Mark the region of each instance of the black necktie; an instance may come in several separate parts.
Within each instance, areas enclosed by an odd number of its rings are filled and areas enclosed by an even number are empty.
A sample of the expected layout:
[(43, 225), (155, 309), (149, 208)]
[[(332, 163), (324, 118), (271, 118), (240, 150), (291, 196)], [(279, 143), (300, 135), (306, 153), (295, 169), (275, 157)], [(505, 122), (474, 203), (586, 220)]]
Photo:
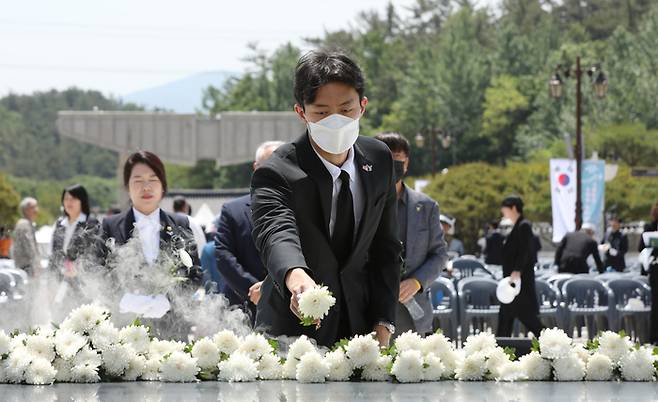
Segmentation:
[(340, 175), (341, 187), (337, 200), (336, 206), (334, 227), (332, 238), (332, 249), (341, 267), (346, 263), (352, 250), (352, 245), (354, 233), (354, 211), (352, 194), (350, 188), (350, 176), (346, 171), (342, 170)]

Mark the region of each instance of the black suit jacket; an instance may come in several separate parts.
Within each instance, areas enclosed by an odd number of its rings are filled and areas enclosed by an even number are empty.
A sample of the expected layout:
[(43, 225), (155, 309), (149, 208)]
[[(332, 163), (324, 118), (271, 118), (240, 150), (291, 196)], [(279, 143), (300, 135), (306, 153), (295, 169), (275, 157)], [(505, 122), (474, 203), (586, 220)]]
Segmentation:
[(66, 229), (63, 223), (65, 219), (69, 219), (65, 216), (57, 220), (53, 234), (52, 241), (52, 250), (48, 264), (49, 270), (53, 270), (59, 274), (66, 259), (74, 261), (80, 258), (95, 258), (97, 253), (93, 250), (98, 238), (100, 230), (100, 223), (95, 219), (90, 217), (84, 222), (77, 223), (68, 247), (66, 253), (64, 250), (64, 241)]
[(253, 241), (252, 232), (253, 227), (251, 215), (251, 195), (246, 195), (223, 205), (220, 216), (215, 237), (215, 243), (218, 268), (227, 286), (222, 290), (231, 304), (238, 305), (249, 302), (248, 293), (250, 287), (257, 282), (263, 280), (267, 274)]
[(521, 216), (505, 240), (502, 251), (503, 269), (503, 276), (508, 276), (514, 271), (521, 271), (521, 292), (509, 306), (513, 309), (529, 309), (534, 312), (538, 312), (538, 304), (536, 295), (534, 265), (535, 265), (535, 247), (534, 235), (532, 231), (532, 224)]
[[(356, 167), (364, 187), (365, 207), (351, 255), (344, 266), (339, 266), (330, 245), (329, 225), (331, 210), (333, 184), (331, 176), (313, 149), (306, 133), (295, 142), (282, 146), (254, 174), (252, 180), (252, 208), (255, 242), (268, 273), (262, 288), (262, 296), (257, 309), (256, 325), (270, 334), (296, 336), (304, 334), (315, 339), (322, 345), (331, 345), (337, 341), (339, 323), (346, 313), (352, 335), (369, 333), (379, 321), (394, 323), (399, 292), (401, 261), (401, 244), (398, 238), (397, 217), (392, 157), (386, 145), (372, 138), (359, 137), (354, 147)], [(302, 327), (289, 308), (291, 294), (285, 284), (286, 272), (295, 267), (304, 268), (316, 283), (328, 286), (338, 301), (317, 331), (314, 327)], [(342, 311), (340, 299), (344, 298), (347, 311)]]
[[(170, 214), (160, 210), (160, 222), (162, 228), (160, 232), (160, 252), (171, 253), (183, 246), (191, 257), (193, 261), (194, 266), (189, 269), (181, 264), (178, 271), (181, 276), (187, 276), (191, 284), (196, 285), (201, 283), (202, 277), (196, 244), (187, 217), (174, 214)], [(133, 235), (135, 220), (133, 209), (131, 208), (121, 213), (110, 216), (104, 219), (102, 223), (102, 236), (103, 244), (101, 248), (101, 258), (105, 266), (111, 256), (109, 250), (105, 245), (108, 239), (113, 238), (115, 245), (120, 246), (126, 244)]]
[(589, 273), (589, 267), (587, 263), (587, 258), (592, 254), (600, 274), (605, 270), (599, 254), (597, 242), (589, 235), (583, 231), (579, 231), (566, 234), (558, 246), (555, 256), (555, 264), (558, 265), (558, 271), (576, 274), (585, 273)]

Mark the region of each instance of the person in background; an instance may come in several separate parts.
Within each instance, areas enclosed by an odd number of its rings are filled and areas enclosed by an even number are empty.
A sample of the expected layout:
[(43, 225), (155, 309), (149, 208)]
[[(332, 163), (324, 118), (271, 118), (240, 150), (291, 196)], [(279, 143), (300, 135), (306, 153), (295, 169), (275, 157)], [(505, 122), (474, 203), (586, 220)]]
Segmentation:
[(514, 320), (517, 319), (538, 338), (544, 326), (538, 318), (539, 308), (536, 293), (533, 256), (535, 247), (533, 237), (532, 224), (523, 217), (524, 202), (519, 196), (512, 195), (504, 199), (500, 210), (505, 219), (513, 222), (513, 228), (505, 240), (502, 253), (503, 261), (503, 277), (510, 277), (512, 281), (521, 280), (521, 290), (511, 303), (500, 306), (498, 327), (496, 337), (511, 337)]
[(567, 233), (559, 244), (555, 254), (555, 263), (558, 267), (558, 272), (563, 273), (571, 273), (576, 274), (589, 273), (589, 268), (587, 260), (590, 255), (593, 256), (595, 262), (599, 273), (604, 273), (604, 266), (600, 256), (597, 242), (594, 238), (596, 232), (594, 224), (588, 223), (584, 223), (580, 231)]
[[(56, 221), (51, 244), (51, 251), (48, 264), (49, 271), (57, 273), (62, 283), (55, 298), (56, 303), (61, 303), (68, 289), (77, 287), (77, 277), (80, 267), (75, 263), (80, 259), (95, 257), (93, 247), (100, 233), (100, 225), (98, 221), (90, 216), (90, 207), (88, 193), (83, 186), (76, 184), (64, 189), (61, 196), (61, 203), (64, 215)], [(91, 261), (83, 261), (84, 264)]]
[(20, 202), (19, 206), (22, 216), (15, 225), (14, 232), (14, 239), (11, 254), (14, 261), (15, 267), (23, 270), (33, 277), (39, 275), (41, 270), (40, 259), (40, 255), (35, 235), (35, 221), (39, 213), (39, 209), (37, 200), (28, 196)]
[(609, 222), (610, 226), (609, 230), (604, 237), (601, 243), (605, 251), (604, 260), (604, 267), (610, 267), (618, 272), (622, 272), (626, 267), (625, 256), (629, 248), (628, 238), (625, 234), (621, 232), (621, 220), (617, 217), (612, 217)]
[(203, 248), (207, 242), (205, 234), (201, 226), (193, 219), (191, 215), (192, 211), (191, 207), (183, 196), (176, 196), (173, 201), (173, 211), (180, 216), (186, 217), (188, 220), (191, 231), (192, 230), (197, 248), (199, 257), (201, 257), (202, 252)]
[(487, 234), (485, 238), (485, 246), (484, 250), (485, 258), (485, 264), (492, 265), (502, 265), (503, 261), (503, 257), (502, 255), (505, 236), (500, 232), (498, 221), (493, 221), (489, 223)]
[[(251, 195), (247, 194), (223, 205), (217, 226), (217, 232), (214, 239), (217, 268), (225, 284), (223, 291), (231, 305), (242, 306), (251, 315), (252, 324), (255, 319), (256, 307), (260, 299), (262, 282), (267, 274), (253, 240), (252, 234), (253, 226), (251, 214)], [(284, 143), (277, 141), (269, 141), (260, 145), (256, 151), (253, 166), (254, 171), (265, 161), (269, 158), (276, 149)]]
[(448, 252), (456, 255), (457, 256), (461, 256), (465, 254), (464, 245), (462, 241), (455, 237), (455, 231), (456, 219), (450, 215), (444, 214), (440, 214), (440, 222), (447, 241), (448, 241)]
[[(649, 284), (652, 290), (651, 295), (650, 331), (649, 336), (649, 341), (654, 345), (658, 345), (658, 291), (652, 291), (658, 288), (658, 248), (653, 248), (652, 255), (652, 261), (649, 265), (647, 271), (643, 266), (642, 273), (649, 276)], [(658, 232), (658, 200), (653, 206), (650, 213), (651, 215), (652, 221), (644, 226), (644, 232)], [(639, 252), (650, 246), (649, 244), (645, 244), (643, 237), (640, 237)]]
[(404, 180), (410, 161), (410, 147), (407, 139), (396, 133), (384, 133), (374, 137), (386, 144), (392, 152), (395, 169), (399, 233), (399, 238), (402, 244), (404, 262), (401, 273), (400, 292), (396, 320), (397, 333), (403, 333), (409, 330), (424, 334), (432, 332), (433, 314), (430, 291), (432, 283), (438, 278), (448, 259), (442, 228), (439, 222), (440, 211), (437, 202), (429, 197), (406, 186)]

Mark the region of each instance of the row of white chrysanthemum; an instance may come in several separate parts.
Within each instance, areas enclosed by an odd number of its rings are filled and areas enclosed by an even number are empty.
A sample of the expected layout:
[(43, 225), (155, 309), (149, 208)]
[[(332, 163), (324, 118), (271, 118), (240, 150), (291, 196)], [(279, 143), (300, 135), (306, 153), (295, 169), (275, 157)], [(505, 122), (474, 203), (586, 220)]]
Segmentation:
[(655, 381), (658, 356), (649, 347), (633, 345), (627, 336), (606, 331), (586, 347), (575, 343), (561, 329), (544, 330), (536, 343), (535, 351), (516, 360), (509, 352), (498, 346), (493, 335), (486, 333), (470, 336), (462, 349), (455, 349), (449, 339), (439, 333), (425, 337), (409, 332), (399, 335), (391, 349), (383, 351), (371, 335), (356, 336), (328, 351), (322, 351), (303, 335), (289, 345), (285, 358), (279, 355), (275, 342), (255, 333), (240, 338), (231, 331), (221, 331), (211, 338), (203, 338), (190, 345), (181, 342), (151, 339), (147, 327), (135, 324), (119, 329), (114, 326), (106, 309), (96, 305), (84, 305), (73, 311), (58, 329), (40, 328), (29, 334), (7, 334), (0, 331), (0, 383), (49, 384), (55, 382), (96, 382), (104, 380), (190, 382), (201, 380), (242, 381), (292, 379), (303, 382), (346, 381), (350, 380), (415, 382), (454, 379), (466, 381), (518, 381), (522, 380), (603, 381), (617, 379), (635, 381)]

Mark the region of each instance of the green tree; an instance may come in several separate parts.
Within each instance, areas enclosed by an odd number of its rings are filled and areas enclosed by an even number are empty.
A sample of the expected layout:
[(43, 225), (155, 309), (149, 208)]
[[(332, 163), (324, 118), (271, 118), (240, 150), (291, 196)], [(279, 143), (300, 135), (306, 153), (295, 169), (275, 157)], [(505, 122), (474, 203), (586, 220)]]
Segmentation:
[(18, 218), (19, 213), (18, 209), (20, 200), (18, 194), (7, 180), (4, 174), (0, 173), (0, 226), (8, 227), (12, 227)]

